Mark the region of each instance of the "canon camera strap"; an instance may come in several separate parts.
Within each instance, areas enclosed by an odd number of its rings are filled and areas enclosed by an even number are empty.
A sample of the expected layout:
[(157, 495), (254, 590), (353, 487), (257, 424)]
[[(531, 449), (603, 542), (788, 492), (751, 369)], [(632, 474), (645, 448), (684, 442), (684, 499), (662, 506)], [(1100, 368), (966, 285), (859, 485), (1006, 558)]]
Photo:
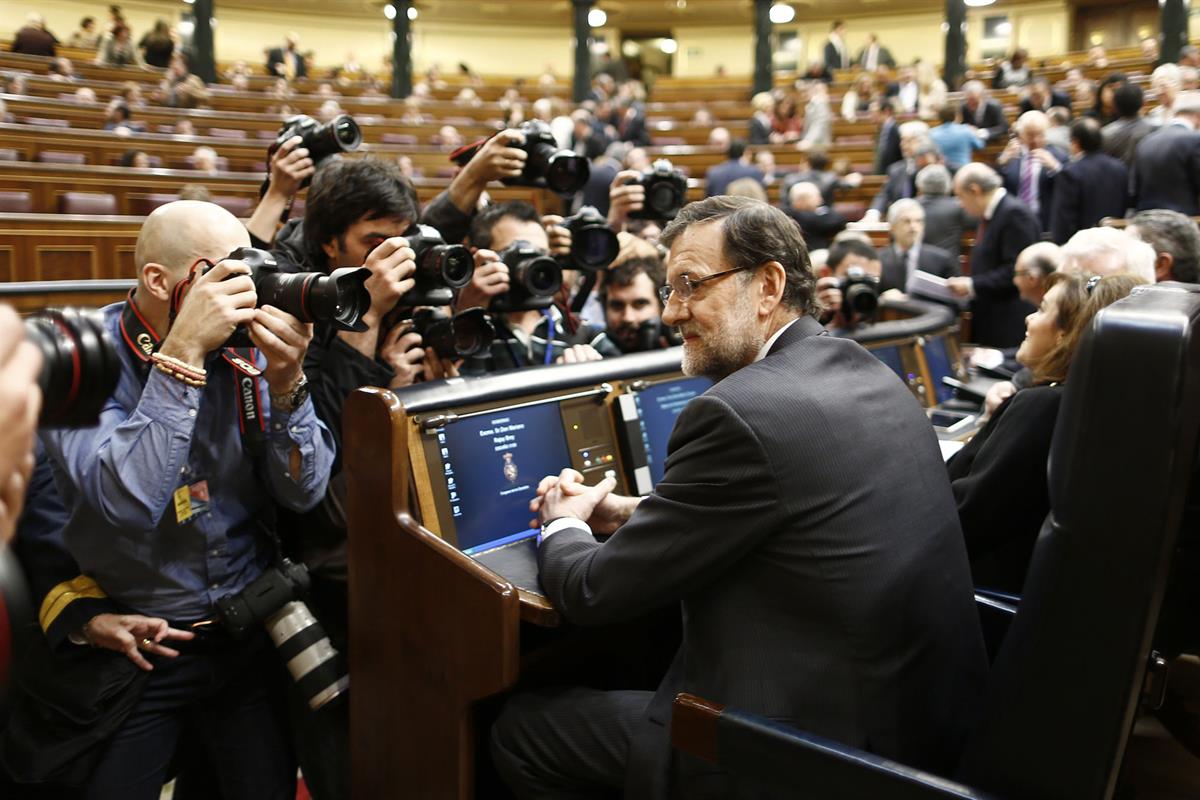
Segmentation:
[[(261, 387), (260, 383), (261, 371), (255, 365), (255, 350), (251, 348), (238, 349), (226, 347), (220, 350), (221, 359), (233, 369), (235, 399), (239, 414), (239, 429), (245, 446), (255, 458), (264, 452), (266, 438), (266, 424), (262, 410)], [(120, 320), (120, 334), (126, 345), (140, 363), (143, 382), (148, 377), (153, 355), (161, 345), (161, 338), (137, 308), (134, 295), (136, 290), (130, 289)]]

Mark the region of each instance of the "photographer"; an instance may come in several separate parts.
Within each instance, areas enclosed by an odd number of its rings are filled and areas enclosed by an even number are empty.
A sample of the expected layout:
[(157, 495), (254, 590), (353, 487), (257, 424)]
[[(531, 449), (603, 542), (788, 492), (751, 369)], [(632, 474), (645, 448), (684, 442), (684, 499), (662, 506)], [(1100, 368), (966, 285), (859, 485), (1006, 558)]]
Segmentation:
[(33, 446), (41, 400), (41, 393), (37, 382), (42, 359), (37, 348), (25, 340), (24, 325), (9, 305), (0, 306), (0, 547), (12, 539), (22, 508), (26, 491), (34, 466)]
[[(556, 363), (591, 361), (621, 354), (618, 349), (603, 332), (581, 323), (570, 314), (564, 314), (555, 304), (541, 309), (511, 311), (494, 314), (493, 320), (498, 332), (489, 357), (468, 359), (462, 371), (466, 374), (479, 374), (505, 369)], [(496, 298), (509, 292), (511, 287), (511, 270), (499, 254), (516, 242), (524, 241), (541, 254), (563, 254), (570, 251), (570, 233), (558, 224), (560, 217), (540, 218), (535, 208), (528, 203), (515, 201), (487, 206), (471, 224), (470, 242), (474, 250), (475, 270), (471, 283), (459, 291), (455, 307), (462, 309), (478, 306), (490, 309)]]
[[(137, 241), (138, 286), (127, 301), (103, 309), (106, 328), (117, 344), (122, 374), (96, 427), (45, 431), (42, 436), (70, 517), (62, 537), (84, 575), (51, 591), (40, 620), (52, 639), (42, 682), (72, 686), (73, 727), (52, 716), (24, 716), (28, 730), (5, 737), (5, 765), (14, 772), (52, 768), (45, 750), (25, 764), (14, 764), (12, 748), (44, 743), (86, 776), (88, 798), (158, 798), (184, 729), (199, 725), (224, 798), (291, 798), (296, 776), (286, 736), (271, 704), (281, 666), (264, 631), (239, 641), (213, 620), (216, 601), (243, 591), (278, 554), (273, 533), (274, 503), (298, 512), (313, 507), (324, 493), (333, 457), (333, 440), (308, 399), (303, 364), (312, 329), (278, 308), (261, 306), (246, 263), (225, 258), (250, 239), (234, 216), (212, 204), (183, 201), (160, 207), (146, 219)], [(237, 353), (223, 346), (239, 326), (245, 327), (257, 350)]]
[(606, 272), (600, 296), (604, 311), (608, 336), (624, 354), (672, 346), (661, 320), (663, 307), (657, 291), (665, 282), (665, 269), (657, 253), (652, 251), (618, 259)]

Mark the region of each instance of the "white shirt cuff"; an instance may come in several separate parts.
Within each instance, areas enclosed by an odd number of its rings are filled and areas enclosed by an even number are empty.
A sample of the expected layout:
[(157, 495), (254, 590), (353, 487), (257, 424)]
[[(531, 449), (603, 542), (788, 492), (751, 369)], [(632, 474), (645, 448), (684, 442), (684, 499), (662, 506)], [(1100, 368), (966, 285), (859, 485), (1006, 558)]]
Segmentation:
[(552, 521), (543, 528), (538, 538), (539, 545), (546, 539), (552, 535), (564, 529), (571, 528), (581, 529), (591, 535), (592, 531), (586, 522), (573, 517), (562, 517)]

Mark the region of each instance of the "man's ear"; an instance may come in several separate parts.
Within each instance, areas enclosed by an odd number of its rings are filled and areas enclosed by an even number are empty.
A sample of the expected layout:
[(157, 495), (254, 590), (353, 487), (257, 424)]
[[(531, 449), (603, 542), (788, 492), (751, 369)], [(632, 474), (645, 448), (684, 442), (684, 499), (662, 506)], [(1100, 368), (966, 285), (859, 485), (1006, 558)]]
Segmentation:
[(786, 271), (779, 261), (768, 261), (760, 268), (759, 273), (762, 278), (762, 294), (759, 301), (759, 311), (765, 315), (769, 315), (777, 308), (781, 301), (786, 287)]
[(331, 239), (330, 241), (322, 244), (321, 246), (327, 257), (331, 266), (336, 269), (339, 265), (335, 262), (338, 260), (339, 251), (335, 239)]
[(1172, 279), (1173, 255), (1165, 252), (1158, 252), (1155, 263), (1155, 278), (1156, 282), (1168, 281)]
[(161, 264), (151, 262), (144, 265), (141, 270), (141, 284), (152, 297), (163, 302), (169, 302), (174, 285), (177, 282), (169, 269)]

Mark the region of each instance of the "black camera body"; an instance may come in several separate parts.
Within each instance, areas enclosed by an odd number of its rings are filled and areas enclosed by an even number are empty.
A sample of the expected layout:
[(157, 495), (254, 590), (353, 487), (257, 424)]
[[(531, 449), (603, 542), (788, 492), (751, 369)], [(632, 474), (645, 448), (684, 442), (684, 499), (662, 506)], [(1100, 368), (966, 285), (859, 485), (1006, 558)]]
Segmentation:
[(682, 337), (678, 334), (678, 329), (667, 325), (660, 320), (650, 319), (642, 322), (637, 328), (633, 352), (644, 352), (682, 345)]
[(616, 258), (619, 252), (620, 245), (617, 235), (609, 226), (606, 219), (594, 207), (584, 206), (574, 215), (563, 220), (562, 225), (570, 231), (572, 244), (569, 256), (560, 256), (559, 261), (566, 268), (573, 268), (584, 271), (592, 272), (606, 269)]
[(470, 283), (474, 272), (474, 260), (469, 250), (465, 246), (447, 244), (439, 231), (427, 225), (417, 225), (404, 235), (415, 254), (416, 270), (414, 277), (416, 285), (399, 300), (399, 306), (433, 306), (450, 305), (453, 301), (453, 291)]
[(548, 188), (560, 194), (574, 194), (584, 187), (590, 175), (590, 165), (587, 159), (569, 150), (560, 149), (547, 124), (539, 120), (531, 120), (522, 124), (518, 129), (525, 137), (524, 145), (518, 146), (528, 154), (522, 176), (504, 181), (509, 184)]
[(413, 313), (413, 330), (421, 336), (424, 346), (432, 348), (439, 358), (452, 360), (483, 355), (488, 353), (495, 338), (495, 329), (484, 309), (476, 307), (461, 311), (451, 316), (437, 308), (420, 308)]
[(300, 115), (288, 118), (281, 127), (275, 141), (268, 150), (268, 157), (272, 155), (285, 143), (294, 136), (300, 136), (303, 140), (299, 146), (307, 149), (315, 167), (319, 168), (329, 157), (345, 152), (356, 151), (362, 144), (362, 131), (351, 116), (343, 114), (324, 124), (307, 115)]
[(544, 309), (551, 305), (553, 296), (562, 287), (562, 271), (558, 263), (544, 251), (523, 240), (517, 240), (498, 253), (500, 260), (509, 267), (510, 287), (508, 291), (493, 298), (491, 305), (493, 311), (505, 312)]
[(38, 348), (42, 356), (42, 366), (37, 378), (43, 396), (38, 426), (45, 428), (73, 428), (93, 426), (98, 423), (99, 413), (115, 389), (121, 369), (116, 347), (99, 313), (72, 308), (46, 310), (25, 319), (25, 337)]
[[(250, 268), (250, 275), (255, 286), (258, 306), (271, 305), (288, 313), (303, 322), (330, 322), (336, 329), (359, 332), (365, 331), (368, 327), (361, 317), (370, 309), (371, 299), (365, 284), (371, 273), (366, 267), (349, 267), (337, 269), (331, 273), (315, 272), (286, 273), (281, 271), (273, 255), (265, 250), (242, 246), (221, 260), (241, 260)], [(254, 347), (244, 326), (239, 326), (223, 347)], [(193, 280), (189, 278), (177, 284), (173, 291), (172, 308), (177, 312)], [(205, 267), (205, 274), (213, 267)]]
[(244, 639), (263, 625), (311, 708), (315, 711), (345, 692), (349, 686), (349, 680), (337, 651), (329, 641), (324, 630), (303, 601), (311, 585), (307, 568), (284, 559), (270, 567), (238, 593), (224, 596), (216, 601), (217, 614), (225, 630), (236, 639)]
[(861, 267), (850, 267), (839, 283), (839, 287), (843, 295), (843, 314), (847, 320), (858, 318), (869, 320), (873, 318), (878, 306), (880, 278), (867, 272)]
[(632, 219), (669, 221), (675, 218), (686, 201), (687, 178), (666, 159), (657, 159), (641, 176), (636, 183), (645, 189), (645, 199), (641, 210), (630, 212), (628, 216)]

